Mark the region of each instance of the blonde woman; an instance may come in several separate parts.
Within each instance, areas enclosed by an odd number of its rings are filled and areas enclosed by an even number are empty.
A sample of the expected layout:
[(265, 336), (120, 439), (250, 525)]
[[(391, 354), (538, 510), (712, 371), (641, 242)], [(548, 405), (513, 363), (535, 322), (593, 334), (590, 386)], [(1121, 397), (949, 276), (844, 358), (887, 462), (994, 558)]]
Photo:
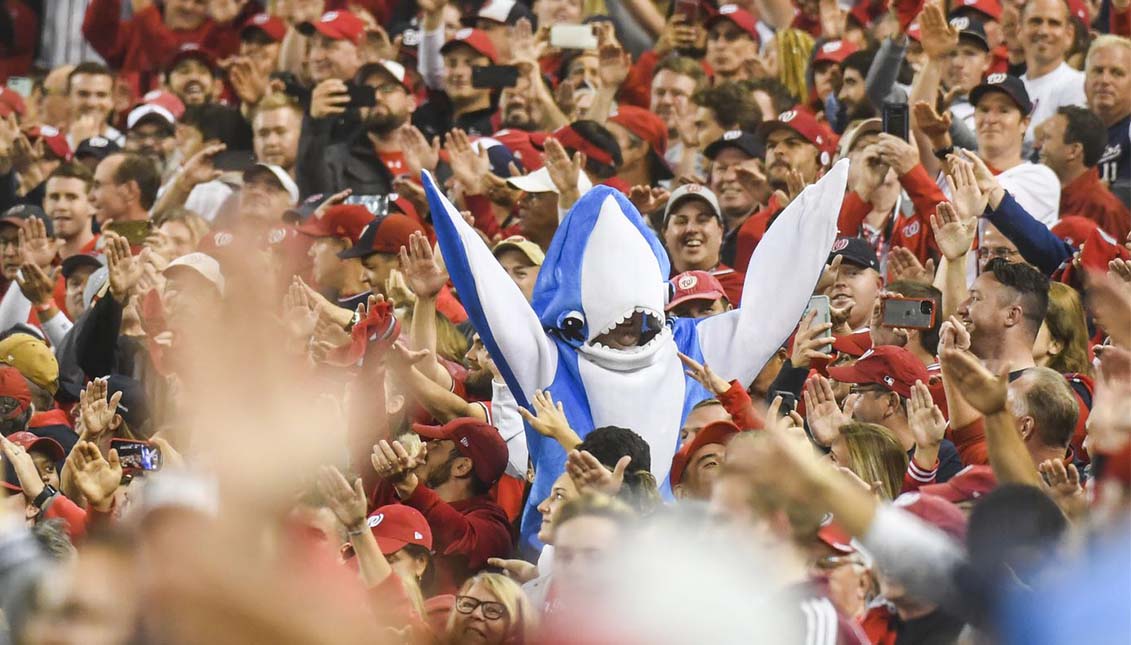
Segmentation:
[(459, 591), (448, 619), (442, 642), (448, 644), (479, 643), (497, 645), (533, 642), (533, 632), (537, 625), (537, 617), (518, 584), (503, 575), (491, 573), (482, 573), (466, 581)]
[(1048, 306), (1046, 315), (1033, 346), (1033, 357), (1038, 366), (1047, 367), (1063, 374), (1074, 373), (1092, 376), (1092, 367), (1088, 351), (1089, 335), (1083, 307), (1078, 291), (1067, 285), (1059, 282), (1051, 282), (1048, 296)]
[(834, 462), (848, 469), (870, 486), (879, 483), (877, 492), (887, 500), (892, 500), (900, 494), (903, 484), (904, 475), (908, 466), (908, 456), (894, 436), (883, 426), (869, 423), (853, 422), (842, 427), (839, 437), (831, 444), (831, 456)]

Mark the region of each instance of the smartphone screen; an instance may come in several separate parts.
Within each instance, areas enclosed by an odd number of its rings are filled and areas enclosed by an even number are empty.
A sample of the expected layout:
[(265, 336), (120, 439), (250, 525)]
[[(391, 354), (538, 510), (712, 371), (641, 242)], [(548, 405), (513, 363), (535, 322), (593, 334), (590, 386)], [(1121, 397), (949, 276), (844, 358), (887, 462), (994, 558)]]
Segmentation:
[[(827, 323), (831, 322), (830, 307), (830, 302), (828, 296), (822, 295), (814, 295), (810, 299), (808, 304), (802, 316), (802, 320), (808, 317), (811, 311), (816, 310), (817, 314), (811, 324), (815, 326), (823, 323)], [(831, 328), (824, 331), (818, 338), (832, 338), (832, 333)]]
[(376, 96), (376, 90), (370, 86), (349, 84), (347, 90), (350, 98), (348, 108), (374, 107), (377, 103)]
[(891, 297), (882, 299), (882, 326), (912, 329), (930, 329), (933, 325), (935, 318), (935, 302), (929, 299), (922, 299), (900, 298)]
[(162, 463), (160, 451), (158, 447), (147, 442), (120, 440), (111, 440), (111, 446), (117, 453), (123, 470), (132, 472), (143, 471), (155, 471), (160, 469)]
[(882, 110), (882, 126), (883, 132), (896, 136), (906, 141), (909, 140), (909, 109), (907, 103), (896, 103), (884, 102)]
[(114, 232), (126, 239), (131, 246), (141, 246), (152, 231), (152, 222), (149, 220), (138, 220), (136, 221), (115, 221), (110, 224), (109, 230)]
[(591, 25), (573, 25), (561, 24), (552, 26), (550, 32), (550, 46), (557, 49), (595, 49), (598, 44)]
[(686, 24), (696, 24), (699, 20), (699, 4), (698, 0), (676, 0), (674, 4), (673, 15), (680, 15), (684, 16)]
[(473, 87), (487, 89), (500, 89), (514, 87), (517, 83), (519, 72), (517, 67), (512, 65), (473, 66), (471, 80)]

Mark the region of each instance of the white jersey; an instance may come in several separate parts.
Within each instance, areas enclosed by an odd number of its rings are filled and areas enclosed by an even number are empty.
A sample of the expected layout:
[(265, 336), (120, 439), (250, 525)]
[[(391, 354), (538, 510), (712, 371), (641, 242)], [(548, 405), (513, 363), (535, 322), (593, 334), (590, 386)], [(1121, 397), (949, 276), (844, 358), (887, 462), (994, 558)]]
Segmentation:
[(1025, 138), (1025, 143), (1032, 143), (1036, 126), (1055, 114), (1059, 107), (1070, 105), (1086, 106), (1086, 98), (1084, 90), (1085, 73), (1074, 69), (1063, 61), (1059, 67), (1039, 78), (1031, 78), (1027, 73), (1021, 77), (1033, 106), (1030, 122)]

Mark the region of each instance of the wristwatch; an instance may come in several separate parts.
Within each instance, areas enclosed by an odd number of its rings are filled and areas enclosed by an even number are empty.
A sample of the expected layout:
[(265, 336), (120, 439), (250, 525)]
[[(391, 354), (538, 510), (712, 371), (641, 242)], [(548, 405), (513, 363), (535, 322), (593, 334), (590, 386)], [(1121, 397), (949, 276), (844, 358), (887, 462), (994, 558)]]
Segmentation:
[(33, 505), (41, 510), (44, 504), (52, 497), (58, 493), (59, 491), (49, 484), (44, 486), (43, 490), (39, 493), (33, 501)]

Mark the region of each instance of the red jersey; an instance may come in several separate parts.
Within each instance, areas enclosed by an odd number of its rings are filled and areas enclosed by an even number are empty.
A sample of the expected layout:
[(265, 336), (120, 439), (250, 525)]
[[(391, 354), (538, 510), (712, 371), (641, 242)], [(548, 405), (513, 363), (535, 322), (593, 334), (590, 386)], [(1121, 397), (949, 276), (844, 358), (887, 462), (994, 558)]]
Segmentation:
[(1099, 178), (1098, 169), (1093, 167), (1061, 189), (1060, 212), (1061, 217), (1073, 215), (1085, 217), (1097, 223), (1101, 229), (1117, 240), (1124, 240), (1131, 231), (1131, 212)]

